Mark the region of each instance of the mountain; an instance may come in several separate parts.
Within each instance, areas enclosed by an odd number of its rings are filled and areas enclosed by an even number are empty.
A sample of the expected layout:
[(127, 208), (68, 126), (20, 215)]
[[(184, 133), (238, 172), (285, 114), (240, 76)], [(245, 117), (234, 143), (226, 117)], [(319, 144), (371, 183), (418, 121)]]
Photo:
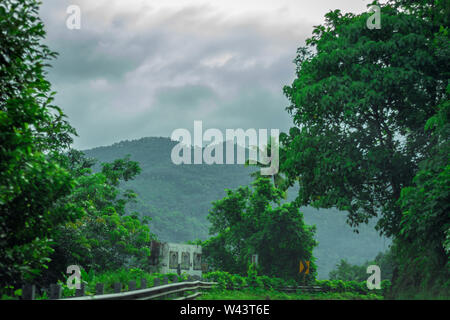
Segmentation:
[[(206, 164), (186, 164), (176, 165), (171, 162), (171, 151), (179, 143), (163, 137), (150, 137), (136, 140), (119, 142), (109, 146), (99, 147), (84, 151), (87, 156), (95, 158), (102, 162), (109, 162), (129, 154), (131, 159), (140, 163), (143, 172), (134, 180), (124, 183), (121, 187), (132, 189), (138, 194), (137, 202), (129, 206), (128, 210), (139, 212), (152, 218), (151, 229), (162, 241), (181, 242), (191, 240), (208, 238), (209, 223), (206, 218), (212, 202), (226, 196), (225, 189), (234, 189), (240, 186), (249, 185), (252, 181), (250, 173), (259, 169), (237, 164), (210, 165)], [(316, 238), (319, 244), (314, 251), (318, 268), (319, 278), (324, 279), (340, 260), (345, 258), (350, 262), (359, 264), (374, 258), (378, 252), (386, 250), (389, 244), (388, 239), (381, 239), (373, 227), (375, 222), (360, 227), (358, 235), (346, 224), (346, 213), (332, 209), (320, 210), (307, 207), (302, 209), (306, 223), (317, 227)], [(294, 200), (298, 189), (288, 190), (288, 201)]]

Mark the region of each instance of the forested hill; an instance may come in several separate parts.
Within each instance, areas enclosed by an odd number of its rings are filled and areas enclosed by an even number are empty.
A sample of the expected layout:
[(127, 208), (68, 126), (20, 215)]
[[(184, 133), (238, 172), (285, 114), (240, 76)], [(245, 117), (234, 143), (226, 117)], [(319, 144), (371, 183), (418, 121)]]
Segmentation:
[[(252, 180), (250, 173), (257, 169), (253, 167), (246, 167), (242, 165), (174, 165), (171, 160), (171, 149), (178, 143), (166, 138), (159, 138), (153, 137), (130, 141), (124, 141), (108, 146), (85, 150), (86, 155), (97, 159), (101, 162), (107, 162), (129, 154), (132, 160), (139, 162), (143, 172), (134, 180), (126, 183), (123, 187), (132, 189), (138, 193), (137, 203), (128, 209), (152, 216), (151, 229), (162, 240), (167, 241), (182, 242), (199, 238), (205, 240), (208, 236), (208, 222), (206, 218), (212, 202), (225, 197), (225, 189), (231, 189), (250, 184)], [(375, 257), (378, 252), (386, 250), (390, 241), (381, 239), (373, 228), (373, 224), (361, 227), (359, 234), (354, 233), (350, 227), (345, 223), (346, 217), (345, 213), (334, 210), (318, 210), (311, 208), (302, 208), (306, 224), (316, 224), (317, 230), (316, 235), (319, 245), (314, 251), (314, 255), (317, 259), (319, 278), (327, 278), (329, 273), (341, 259), (345, 258), (352, 263), (362, 263)], [(296, 190), (289, 190), (288, 195), (288, 200), (295, 199)]]

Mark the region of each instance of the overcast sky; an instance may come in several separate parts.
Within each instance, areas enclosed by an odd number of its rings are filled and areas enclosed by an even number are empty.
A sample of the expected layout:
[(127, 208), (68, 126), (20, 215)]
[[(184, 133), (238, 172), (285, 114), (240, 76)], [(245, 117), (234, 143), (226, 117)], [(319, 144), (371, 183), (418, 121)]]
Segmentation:
[[(310, 36), (314, 26), (323, 23), (325, 12), (338, 8), (345, 12), (359, 13), (367, 10), (367, 0), (219, 0), (211, 1), (171, 0), (45, 0), (40, 12), (47, 29), (47, 44), (60, 54), (49, 71), (49, 78), (57, 94), (56, 102), (66, 113), (79, 135), (75, 140), (74, 148), (84, 149), (111, 144), (122, 140), (153, 136), (169, 137), (176, 128), (186, 128), (192, 132), (194, 120), (202, 120), (204, 128), (232, 129), (243, 128), (288, 130), (292, 122), (285, 108), (289, 104), (281, 89), (293, 81), (295, 68), (292, 62), (299, 46)], [(81, 8), (81, 30), (71, 30), (66, 27), (67, 7), (74, 4)]]

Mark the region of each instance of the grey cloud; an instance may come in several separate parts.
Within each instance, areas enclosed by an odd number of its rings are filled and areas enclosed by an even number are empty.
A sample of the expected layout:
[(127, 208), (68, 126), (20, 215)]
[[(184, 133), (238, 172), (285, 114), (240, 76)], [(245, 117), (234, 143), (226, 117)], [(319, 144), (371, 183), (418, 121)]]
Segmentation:
[[(41, 10), (48, 33), (47, 41), (50, 47), (60, 53), (48, 75), (57, 93), (56, 102), (62, 107), (79, 134), (74, 146), (83, 149), (146, 136), (169, 136), (175, 128), (192, 128), (194, 120), (203, 120), (205, 126), (219, 128), (278, 128), (287, 130), (291, 121), (284, 108), (289, 104), (282, 93), (282, 87), (294, 79), (294, 67), (292, 63), (298, 46), (302, 45), (311, 30), (311, 25), (297, 21), (293, 24), (281, 21), (270, 23), (256, 14), (231, 17), (209, 5), (193, 5), (178, 9), (161, 9), (152, 1), (150, 6), (115, 12), (109, 5), (95, 6), (85, 1), (47, 0)], [(68, 30), (65, 26), (65, 8), (71, 4), (80, 4), (82, 10), (82, 30)]]

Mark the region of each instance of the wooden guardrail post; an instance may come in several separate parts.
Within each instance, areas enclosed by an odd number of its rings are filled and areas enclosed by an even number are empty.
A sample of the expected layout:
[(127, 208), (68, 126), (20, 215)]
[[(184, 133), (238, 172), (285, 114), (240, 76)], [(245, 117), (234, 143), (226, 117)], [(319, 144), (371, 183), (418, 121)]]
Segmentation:
[(128, 291), (132, 291), (136, 290), (136, 281), (133, 280), (129, 281), (128, 290)]
[(35, 293), (36, 289), (35, 285), (34, 285), (27, 284), (22, 287), (22, 299), (25, 300), (34, 300), (35, 298)]
[[(112, 294), (89, 296), (67, 298), (67, 300), (135, 300), (167, 299), (171, 297), (171, 296), (177, 300), (191, 300), (196, 298), (201, 295), (201, 291), (197, 292), (197, 290), (206, 289), (211, 289), (212, 285), (218, 284), (213, 282), (199, 282), (194, 284), (190, 283), (174, 283), (162, 286), (140, 290), (129, 291)], [(116, 285), (116, 289), (123, 287)]]
[[(172, 296), (174, 297), (181, 297), (179, 296), (183, 295), (182, 291), (181, 293), (177, 293)], [(178, 280), (178, 276), (175, 276), (173, 282), (174, 283), (180, 282)]]
[(80, 289), (76, 289), (75, 294), (76, 297), (81, 297), (85, 295), (85, 284), (83, 283), (80, 284)]
[(115, 284), (114, 282), (114, 293), (120, 293), (122, 289), (122, 284), (120, 282), (116, 282)]
[(97, 283), (95, 289), (95, 293), (96, 295), (100, 295), (104, 294), (104, 284), (102, 283)]
[(144, 289), (147, 288), (147, 279), (145, 278), (141, 278), (140, 285), (140, 289)]
[(154, 278), (154, 282), (153, 286), (155, 287), (160, 286), (160, 279), (158, 278)]
[(168, 284), (168, 277), (166, 276), (164, 276), (163, 281), (163, 285), (164, 285)]
[(61, 285), (57, 284), (51, 284), (50, 287), (49, 299), (53, 299), (51, 300), (57, 299), (61, 299), (62, 292), (62, 288)]

